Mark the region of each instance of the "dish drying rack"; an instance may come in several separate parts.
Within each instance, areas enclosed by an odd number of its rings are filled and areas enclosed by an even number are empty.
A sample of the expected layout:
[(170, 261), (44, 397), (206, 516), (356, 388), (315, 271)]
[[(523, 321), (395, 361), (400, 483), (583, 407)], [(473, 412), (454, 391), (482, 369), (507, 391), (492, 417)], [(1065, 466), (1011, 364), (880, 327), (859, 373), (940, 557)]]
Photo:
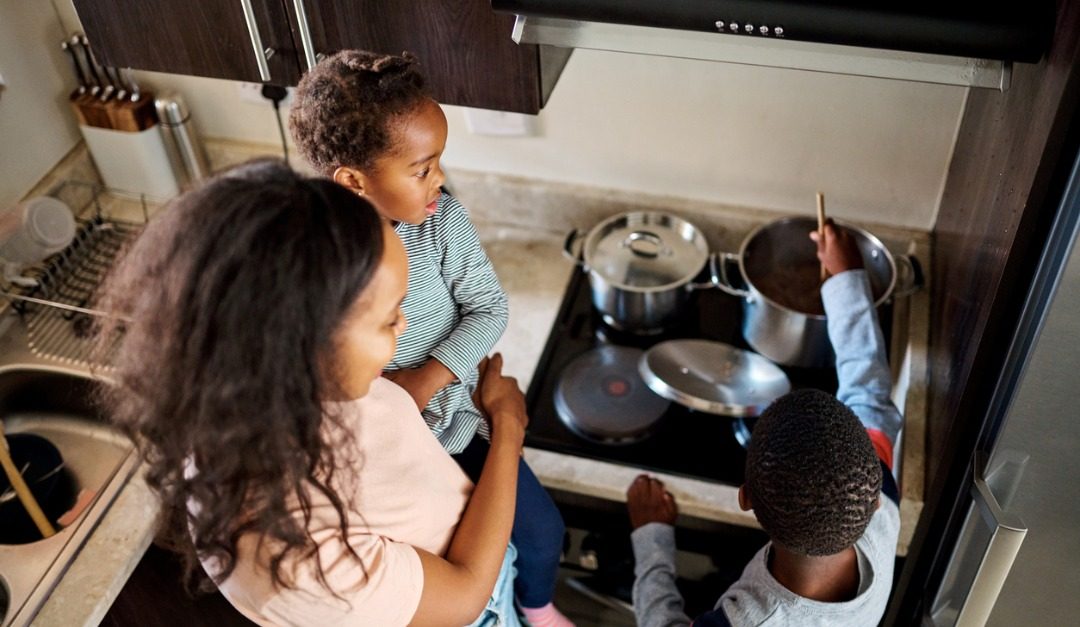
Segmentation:
[(93, 309), (96, 292), (126, 245), (136, 237), (148, 220), (149, 210), (145, 199), (139, 199), (142, 211), (142, 222), (135, 222), (109, 217), (101, 207), (101, 195), (109, 191), (102, 185), (67, 180), (48, 194), (66, 202), (76, 215), (77, 231), (71, 244), (38, 264), (25, 268), (21, 273), (21, 279), (29, 279), (26, 286), (3, 282), (0, 294), (10, 302), (12, 310), (19, 315), (25, 326), (29, 349), (35, 356), (83, 367), (106, 368), (119, 337), (102, 353), (95, 339), (95, 318), (112, 316), (107, 312)]

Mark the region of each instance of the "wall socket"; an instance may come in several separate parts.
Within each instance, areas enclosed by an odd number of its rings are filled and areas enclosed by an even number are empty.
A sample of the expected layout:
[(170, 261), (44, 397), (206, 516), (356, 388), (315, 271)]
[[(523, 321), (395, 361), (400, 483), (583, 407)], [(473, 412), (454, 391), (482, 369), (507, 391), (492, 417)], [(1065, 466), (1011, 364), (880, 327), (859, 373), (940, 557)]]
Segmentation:
[(515, 136), (522, 137), (535, 136), (537, 132), (537, 116), (518, 113), (471, 108), (465, 108), (465, 118), (467, 129), (471, 134), (494, 136)]
[[(269, 104), (272, 102), (262, 96), (263, 83), (240, 82), (236, 82), (237, 93), (241, 101), (253, 104)], [(287, 88), (288, 94), (282, 102), (282, 108), (287, 109), (291, 104), (294, 91), (293, 87)]]
[(237, 82), (236, 85), (237, 93), (242, 101), (254, 104), (261, 104), (267, 101), (261, 96), (262, 83)]

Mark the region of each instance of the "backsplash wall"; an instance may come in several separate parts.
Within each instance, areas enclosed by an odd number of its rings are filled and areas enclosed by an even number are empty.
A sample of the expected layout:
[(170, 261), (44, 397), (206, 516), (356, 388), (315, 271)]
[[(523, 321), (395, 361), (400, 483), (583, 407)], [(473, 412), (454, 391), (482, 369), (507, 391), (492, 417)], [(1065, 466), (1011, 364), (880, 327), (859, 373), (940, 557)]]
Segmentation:
[[(463, 107), (446, 106), (451, 132), (443, 162), (451, 171), (458, 169), (785, 212), (813, 214), (815, 190), (825, 191), (830, 214), (858, 221), (927, 230), (933, 226), (966, 94), (965, 88), (637, 55), (580, 50), (574, 52), (544, 111), (537, 117), (538, 136), (513, 138), (472, 135), (467, 131)], [(232, 81), (139, 72), (146, 84), (180, 91), (191, 105), (197, 130), (205, 137), (269, 144), (280, 142), (271, 105), (244, 102)], [(80, 28), (69, 0), (54, 0), (68, 30)]]
[(7, 86), (0, 90), (0, 211), (5, 210), (19, 200), (76, 145), (80, 137), (75, 119), (68, 102), (68, 95), (76, 85), (59, 44), (67, 32), (62, 27), (50, 2), (0, 2), (0, 72)]

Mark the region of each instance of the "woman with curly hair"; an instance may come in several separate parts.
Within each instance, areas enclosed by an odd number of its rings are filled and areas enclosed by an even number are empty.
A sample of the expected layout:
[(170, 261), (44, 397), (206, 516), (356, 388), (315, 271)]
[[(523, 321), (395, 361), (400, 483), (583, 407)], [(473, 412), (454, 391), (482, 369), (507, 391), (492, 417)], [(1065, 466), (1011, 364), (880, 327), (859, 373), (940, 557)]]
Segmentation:
[[(445, 177), (440, 164), (447, 138), (447, 121), (438, 103), (432, 99), (411, 55), (385, 55), (359, 50), (343, 50), (323, 60), (305, 74), (297, 88), (290, 116), (291, 131), (299, 150), (316, 170), (372, 203), (384, 218), (393, 221), (409, 257), (408, 296), (401, 307), (412, 324), (401, 338), (386, 375), (410, 393), (435, 436), (471, 478), (476, 479), (488, 452), (488, 426), (471, 400), (479, 361), (497, 342), (508, 322), (508, 300), (464, 207), (441, 187)], [(519, 475), (513, 542), (518, 551), (516, 589), (518, 601), (529, 623), (538, 627), (566, 627), (572, 625), (552, 604), (565, 529), (559, 510), (523, 459)]]
[[(189, 577), (199, 562), (231, 603), (247, 617), (261, 625), (457, 625), (497, 621), (518, 624), (512, 605), (514, 547), (509, 542), (526, 417), (522, 395), (513, 378), (502, 377), (499, 355), (483, 363), (475, 402), (493, 424), (491, 452), (474, 486), (429, 431), (408, 393), (381, 375), (407, 325), (399, 309), (406, 292), (407, 260), (400, 239), (368, 202), (330, 181), (303, 177), (276, 160), (243, 165), (176, 199), (145, 229), (110, 280), (102, 305), (126, 316), (108, 400), (116, 420), (137, 443), (148, 468), (147, 480), (162, 500), (165, 530), (186, 560)], [(121, 330), (105, 329), (103, 339)]]

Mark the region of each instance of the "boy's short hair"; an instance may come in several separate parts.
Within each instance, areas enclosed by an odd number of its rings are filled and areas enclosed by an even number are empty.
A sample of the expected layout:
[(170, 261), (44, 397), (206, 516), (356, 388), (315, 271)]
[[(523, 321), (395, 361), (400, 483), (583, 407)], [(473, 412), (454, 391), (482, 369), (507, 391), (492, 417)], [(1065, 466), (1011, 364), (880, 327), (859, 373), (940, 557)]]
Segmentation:
[(864, 427), (852, 411), (833, 396), (817, 390), (798, 390), (777, 399), (762, 413), (753, 430), (746, 463), (746, 488), (756, 517), (772, 541), (795, 553), (811, 556), (832, 555), (852, 546), (865, 530), (877, 506), (883, 479), (881, 465)]
[(289, 118), (290, 131), (297, 147), (310, 164), (323, 175), (331, 176), (337, 167), (348, 166), (364, 170), (371, 170), (376, 160), (391, 149), (395, 122), (399, 122), (402, 115), (413, 111), (430, 98), (423, 78), (415, 68), (416, 58), (410, 54), (388, 55), (359, 50), (345, 50), (325, 58), (303, 76), (296, 90)]

